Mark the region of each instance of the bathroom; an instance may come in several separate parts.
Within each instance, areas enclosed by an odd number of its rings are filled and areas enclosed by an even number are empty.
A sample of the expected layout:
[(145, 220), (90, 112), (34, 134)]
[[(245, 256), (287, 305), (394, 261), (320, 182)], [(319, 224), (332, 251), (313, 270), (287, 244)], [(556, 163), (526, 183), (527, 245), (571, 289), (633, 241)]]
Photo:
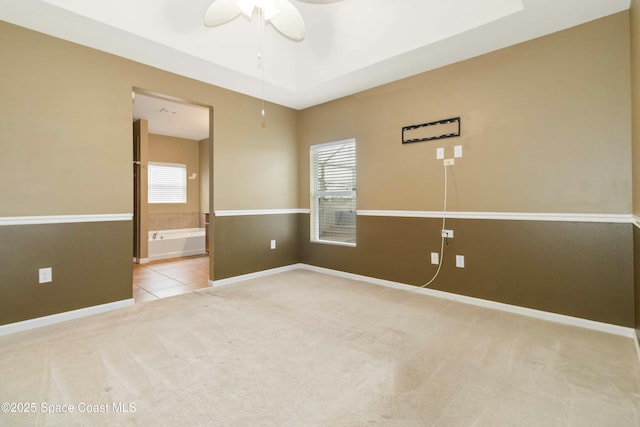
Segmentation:
[(173, 100), (140, 90), (135, 90), (133, 95), (134, 201), (134, 263), (143, 264), (155, 261), (207, 254), (208, 250), (210, 146), (210, 108)]

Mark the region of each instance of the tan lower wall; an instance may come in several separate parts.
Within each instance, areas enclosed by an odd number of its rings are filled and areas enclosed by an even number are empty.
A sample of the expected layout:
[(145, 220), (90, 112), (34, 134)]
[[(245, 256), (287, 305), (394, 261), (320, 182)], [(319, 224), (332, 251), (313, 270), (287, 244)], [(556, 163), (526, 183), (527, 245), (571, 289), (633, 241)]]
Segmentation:
[(640, 342), (640, 230), (636, 225), (633, 228), (634, 256), (634, 314), (634, 324), (636, 331), (636, 336)]
[[(640, 232), (635, 232), (631, 224), (607, 223), (496, 220), (448, 219), (447, 224), (456, 234), (445, 246), (442, 271), (430, 288), (463, 295), (628, 327), (634, 326), (634, 257), (640, 257), (634, 250), (634, 240), (640, 248)], [(214, 217), (215, 280), (219, 280), (300, 262), (321, 267), (419, 286), (430, 280), (438, 267), (430, 263), (430, 252), (439, 252), (441, 220), (434, 218), (384, 217), (358, 215), (357, 220), (357, 247), (348, 247), (309, 242), (309, 214), (221, 217)], [(465, 255), (465, 269), (455, 268), (455, 255)], [(277, 239), (277, 250), (269, 250), (270, 239)]]
[[(0, 246), (0, 324), (6, 324), (92, 306), (128, 299), (132, 297), (132, 250), (131, 243), (132, 221), (36, 225), (0, 226), (0, 242), (11, 242)], [(38, 268), (52, 267), (53, 283), (38, 284)]]
[[(630, 19), (631, 59), (631, 76), (632, 126), (632, 150), (633, 196), (633, 211), (636, 216), (640, 216), (640, 0), (631, 0)], [(638, 230), (634, 230), (634, 236), (636, 256), (635, 295), (635, 304), (636, 316), (635, 327), (637, 331), (637, 338), (640, 343), (640, 241), (638, 241)]]
[[(261, 215), (213, 217), (214, 251), (214, 279), (217, 280), (298, 263), (298, 214), (283, 214), (281, 215)], [(272, 239), (276, 239), (276, 249), (270, 249), (270, 243)]]
[(631, 68), (631, 92), (632, 112), (631, 116), (633, 165), (632, 164), (633, 180), (633, 211), (635, 215), (640, 216), (640, 0), (632, 0), (630, 12)]
[[(446, 246), (442, 272), (431, 288), (464, 295), (630, 327), (634, 325), (633, 246), (640, 247), (640, 232), (625, 224), (449, 219), (446, 227), (455, 229), (455, 236)], [(117, 222), (15, 226), (0, 226), (0, 240), (20, 243), (0, 246), (0, 291), (4, 296), (0, 301), (0, 325), (123, 299), (131, 298), (131, 253), (127, 237), (131, 232), (131, 221)], [(431, 278), (436, 267), (429, 263), (429, 253), (439, 251), (439, 219), (358, 216), (357, 248), (309, 243), (309, 214), (214, 217), (215, 280), (302, 262), (328, 268), (415, 285), (423, 284)], [(37, 285), (37, 269), (41, 267), (53, 267), (53, 284)], [(465, 255), (466, 268), (454, 268), (455, 254)], [(270, 250), (270, 239), (277, 240), (277, 249)], [(640, 263), (636, 250), (636, 267)]]
[[(446, 225), (456, 233), (445, 248), (442, 271), (430, 288), (484, 299), (629, 327), (634, 325), (633, 286), (633, 246), (631, 224), (450, 219)], [(309, 243), (309, 215), (301, 215), (299, 234), (301, 238), (301, 262), (347, 272), (414, 285), (421, 285), (430, 280), (438, 267), (430, 264), (430, 252), (439, 252), (441, 219), (359, 216), (357, 220), (357, 248)], [(455, 255), (465, 255), (465, 269), (455, 268)]]

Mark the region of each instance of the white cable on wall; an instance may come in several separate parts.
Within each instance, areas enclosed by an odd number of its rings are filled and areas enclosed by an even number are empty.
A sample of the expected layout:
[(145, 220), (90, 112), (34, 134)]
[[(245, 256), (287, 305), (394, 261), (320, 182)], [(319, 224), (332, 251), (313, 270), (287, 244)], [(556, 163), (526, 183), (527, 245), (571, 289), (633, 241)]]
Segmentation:
[(441, 244), (438, 267), (436, 272), (432, 279), (419, 288), (424, 288), (430, 285), (438, 276), (441, 270), (442, 265), (443, 261), (443, 254), (445, 239), (444, 235), (442, 230), (445, 230), (446, 220), (447, 196), (447, 162), (445, 161), (443, 162), (444, 176), (444, 194), (442, 223), (441, 234)]

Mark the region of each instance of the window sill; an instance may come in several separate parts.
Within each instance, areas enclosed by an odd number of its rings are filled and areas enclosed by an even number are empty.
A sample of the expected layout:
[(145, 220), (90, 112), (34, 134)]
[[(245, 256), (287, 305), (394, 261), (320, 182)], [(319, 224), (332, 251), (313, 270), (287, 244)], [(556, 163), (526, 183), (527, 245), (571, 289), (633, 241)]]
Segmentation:
[(356, 243), (339, 242), (335, 241), (319, 240), (312, 240), (309, 242), (313, 243), (329, 245), (341, 246), (350, 247), (356, 247)]

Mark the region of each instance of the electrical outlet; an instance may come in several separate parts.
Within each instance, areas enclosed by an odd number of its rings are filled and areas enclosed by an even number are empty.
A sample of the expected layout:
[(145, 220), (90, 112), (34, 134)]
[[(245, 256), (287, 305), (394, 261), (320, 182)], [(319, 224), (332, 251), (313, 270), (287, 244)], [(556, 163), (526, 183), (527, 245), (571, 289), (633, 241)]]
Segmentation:
[(52, 268), (51, 267), (47, 268), (40, 268), (39, 271), (39, 282), (40, 284), (53, 282), (52, 281)]
[(276, 240), (271, 240), (270, 243), (270, 248), (272, 249), (276, 249)]
[(452, 238), (454, 237), (454, 233), (453, 230), (449, 230), (443, 229), (442, 232), (441, 236), (445, 238)]
[(455, 146), (454, 147), (454, 157), (457, 158), (461, 158), (462, 156), (462, 145), (457, 145)]
[(456, 255), (456, 267), (460, 268), (464, 268), (465, 267), (465, 263), (464, 256), (462, 255)]
[(431, 264), (439, 264), (439, 253), (435, 252), (432, 252), (431, 255)]
[(451, 166), (455, 164), (455, 160), (452, 158), (448, 159), (445, 159), (444, 161), (444, 165), (447, 166)]
[(436, 156), (437, 160), (440, 160), (444, 159), (444, 148), (442, 147), (440, 147), (436, 149)]

